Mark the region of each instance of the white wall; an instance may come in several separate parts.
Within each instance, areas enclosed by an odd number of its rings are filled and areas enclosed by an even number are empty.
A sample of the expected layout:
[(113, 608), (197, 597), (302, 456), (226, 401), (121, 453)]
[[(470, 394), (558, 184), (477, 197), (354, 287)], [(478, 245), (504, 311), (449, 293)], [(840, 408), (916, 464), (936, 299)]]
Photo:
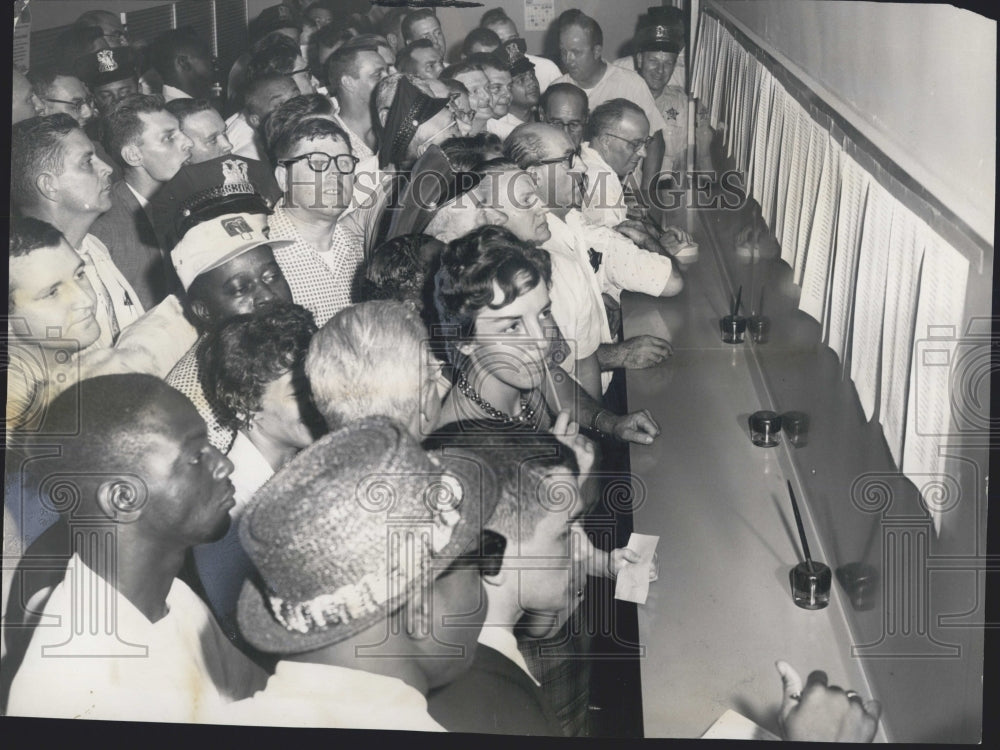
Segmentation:
[(996, 22), (949, 5), (813, 0), (790, 2), (779, 0), (707, 0), (746, 29), (764, 47), (831, 103), (877, 146), (988, 241), (993, 242), (996, 154)]

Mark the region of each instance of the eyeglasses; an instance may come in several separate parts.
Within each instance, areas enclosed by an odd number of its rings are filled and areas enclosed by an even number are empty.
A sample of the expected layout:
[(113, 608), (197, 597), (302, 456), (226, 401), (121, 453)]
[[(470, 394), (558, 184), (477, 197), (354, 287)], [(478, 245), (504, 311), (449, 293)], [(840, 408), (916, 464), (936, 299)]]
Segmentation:
[(319, 173), (326, 172), (333, 163), (336, 171), (341, 174), (352, 174), (361, 159), (349, 154), (341, 154), (332, 156), (324, 152), (312, 152), (289, 159), (281, 160), (282, 164), (289, 165), (299, 161), (305, 160), (312, 171)]
[(78, 115), (80, 114), (85, 106), (95, 110), (95, 101), (92, 99), (76, 99), (71, 101), (49, 98), (45, 98), (44, 101), (52, 103), (57, 103), (67, 105)]
[(601, 134), (610, 136), (627, 143), (633, 152), (637, 152), (641, 149), (648, 146), (653, 140), (653, 136), (650, 136), (644, 139), (628, 139), (609, 132), (606, 132)]
[(475, 111), (474, 109), (465, 110), (458, 108), (457, 101), (460, 95), (459, 93), (454, 93), (449, 96), (449, 108), (452, 112), (457, 120), (461, 120), (463, 122), (470, 122), (474, 119)]
[(537, 166), (562, 163), (567, 162), (568, 169), (572, 170), (577, 160), (581, 159), (581, 150), (579, 147), (559, 157), (548, 159), (538, 160), (531, 163), (527, 166)]
[(585, 125), (585, 121), (575, 120), (564, 122), (557, 119), (548, 119), (548, 124), (554, 125), (575, 132), (581, 131)]
[(447, 567), (445, 574), (461, 569), (479, 568), (480, 574), (486, 576), (494, 576), (498, 575), (502, 567), (507, 541), (503, 535), (488, 529), (482, 529), (478, 551), (475, 547), (457, 556)]

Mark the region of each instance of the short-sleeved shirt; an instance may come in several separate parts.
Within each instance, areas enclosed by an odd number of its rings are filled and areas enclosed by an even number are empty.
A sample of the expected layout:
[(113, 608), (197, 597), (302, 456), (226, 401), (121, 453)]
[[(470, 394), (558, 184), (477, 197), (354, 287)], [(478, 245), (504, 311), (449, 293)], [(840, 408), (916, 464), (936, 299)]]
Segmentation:
[(580, 211), (589, 223), (613, 228), (627, 219), (627, 210), (622, 186), (617, 174), (589, 142), (583, 142), (581, 146), (581, 159), (585, 167), (588, 180), (588, 194)]
[(205, 604), (179, 578), (174, 580), (166, 598), (167, 614), (153, 623), (106, 579), (74, 555), (61, 582), (54, 588), (44, 607), (42, 621), (49, 625), (36, 627), (22, 664), (13, 680), (7, 713), (18, 716), (148, 721), (197, 722), (207, 719), (205, 711), (252, 695), (265, 681), (265, 673), (238, 650), (223, 635)]
[(273, 252), (292, 293), (293, 301), (313, 313), (316, 324), (321, 327), (335, 314), (352, 303), (352, 292), (357, 271), (364, 261), (363, 249), (350, 239), (339, 223), (334, 230), (329, 248), (317, 248), (303, 238), (284, 208), (283, 202), (279, 202), (273, 213), (268, 219), (269, 237), (275, 240), (292, 240), (294, 244), (274, 248)]
[(345, 121), (337, 114), (333, 118), (337, 125), (345, 131), (348, 136), (351, 149), (354, 156), (361, 160), (371, 157), (375, 154), (362, 137), (353, 131)]

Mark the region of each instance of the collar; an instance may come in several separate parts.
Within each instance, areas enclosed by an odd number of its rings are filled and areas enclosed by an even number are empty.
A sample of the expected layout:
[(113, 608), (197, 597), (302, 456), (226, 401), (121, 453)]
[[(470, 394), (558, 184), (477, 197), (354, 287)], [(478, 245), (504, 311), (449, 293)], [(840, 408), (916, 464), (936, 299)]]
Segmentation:
[(148, 212), (149, 200), (136, 191), (126, 180), (122, 180), (136, 199), (143, 210)]
[(167, 84), (164, 84), (162, 88), (162, 94), (166, 102), (178, 99), (182, 99), (193, 98), (187, 93), (180, 89)]
[(519, 651), (516, 638), (511, 631), (504, 627), (494, 625), (484, 624), (478, 639), (479, 644), (490, 647), (514, 663), (529, 676), (536, 686), (541, 686), (540, 682), (532, 675), (523, 656)]

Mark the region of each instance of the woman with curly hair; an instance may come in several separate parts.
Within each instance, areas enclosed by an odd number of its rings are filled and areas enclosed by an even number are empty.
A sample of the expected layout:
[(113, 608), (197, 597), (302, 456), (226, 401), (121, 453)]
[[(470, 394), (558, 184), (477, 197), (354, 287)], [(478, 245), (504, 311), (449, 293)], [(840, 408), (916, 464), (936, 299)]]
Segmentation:
[(313, 335), (317, 330), (312, 313), (297, 304), (277, 302), (263, 305), (250, 314), (237, 315), (205, 337), (197, 349), (204, 392), (226, 424), (238, 432), (227, 457), (235, 464), (231, 478), (236, 490), (231, 528), (223, 540), (195, 548), (196, 566), (213, 610), (227, 635), (237, 641), (236, 604), (242, 583), (253, 567), (239, 544), (237, 528), (243, 510), (255, 491), (300, 450), (308, 446), (325, 431), (324, 422), (313, 406), (303, 364)]

